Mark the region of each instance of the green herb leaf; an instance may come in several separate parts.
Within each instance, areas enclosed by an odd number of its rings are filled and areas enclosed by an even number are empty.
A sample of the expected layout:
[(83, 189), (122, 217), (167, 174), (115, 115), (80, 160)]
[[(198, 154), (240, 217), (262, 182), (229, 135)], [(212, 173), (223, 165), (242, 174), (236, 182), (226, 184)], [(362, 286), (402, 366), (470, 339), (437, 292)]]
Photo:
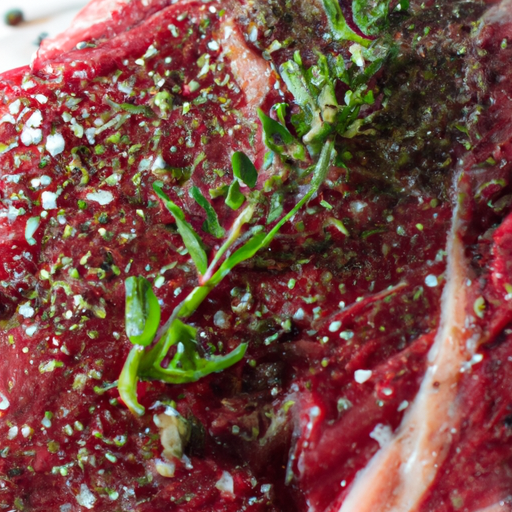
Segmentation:
[(225, 230), (220, 226), (217, 214), (212, 206), (208, 201), (203, 195), (200, 190), (197, 186), (193, 186), (189, 191), (190, 196), (206, 211), (207, 218), (203, 225), (203, 230), (211, 234), (217, 238), (222, 238), (225, 234)]
[[(150, 350), (146, 351), (138, 344), (130, 353), (119, 378), (118, 385), (121, 398), (134, 414), (142, 415), (145, 409), (138, 403), (136, 388), (139, 377), (146, 379), (157, 379), (171, 383), (183, 383), (195, 381), (211, 373), (220, 371), (242, 360), (248, 345), (243, 343), (226, 355), (220, 356), (201, 357), (198, 352), (196, 339), (197, 329), (183, 322), (182, 318), (187, 318), (194, 313), (210, 292), (236, 265), (254, 256), (256, 252), (269, 244), (284, 223), (288, 221), (316, 192), (325, 180), (331, 160), (335, 154), (333, 141), (324, 145), (313, 173), (308, 191), (292, 210), (282, 218), (269, 233), (257, 232), (241, 247), (226, 258), (217, 271), (200, 286), (196, 287), (175, 310), (163, 328), (163, 334), (157, 342)], [(151, 296), (147, 292), (151, 289), (142, 278), (128, 278), (127, 283), (127, 296), (130, 289), (134, 304), (127, 305), (127, 333), (129, 329), (128, 314), (129, 307), (138, 313), (129, 319), (134, 325), (129, 327), (149, 345), (147, 339), (155, 337), (146, 332), (146, 322), (149, 317), (144, 311), (151, 312), (152, 306), (143, 310)], [(230, 248), (238, 236), (242, 225), (249, 221), (254, 210), (254, 205), (249, 205), (239, 216), (231, 231), (228, 239), (218, 252), (223, 254)], [(161, 181), (152, 185), (156, 193), (165, 203), (178, 222), (184, 223), (184, 213), (163, 193)], [(177, 349), (170, 362), (167, 361), (169, 349), (174, 345)], [(141, 284), (142, 290), (135, 288)], [(207, 273), (213, 272), (213, 267)]]
[[(275, 103), (272, 108), (275, 110), (280, 123), (283, 125), (287, 124), (286, 123), (285, 118), (286, 113), (286, 109), (289, 105), (286, 103)], [(299, 52), (295, 52), (296, 54), (300, 56)]]
[[(212, 373), (221, 371), (233, 365), (242, 359), (247, 349), (247, 344), (243, 343), (229, 353), (223, 356), (211, 356), (207, 358), (202, 357), (197, 353), (196, 336), (198, 330), (176, 318), (164, 336), (164, 343), (159, 356), (147, 372), (143, 372), (141, 376), (145, 378), (156, 379), (175, 384), (179, 384), (196, 381)], [(173, 345), (177, 346), (176, 353), (164, 369), (161, 364), (166, 357), (169, 350)]]
[(196, 266), (200, 274), (202, 275), (206, 272), (208, 260), (205, 252), (201, 244), (201, 240), (199, 236), (192, 227), (185, 219), (184, 212), (167, 196), (163, 190), (163, 183), (159, 181), (153, 182), (153, 188), (158, 197), (162, 200), (168, 209), (175, 218), (179, 234), (182, 238), (183, 242)]
[[(281, 65), (281, 74), (288, 88), (293, 95), (295, 100), (305, 113), (305, 119), (301, 120), (301, 124), (307, 123), (307, 133), (302, 125), (301, 129), (304, 143), (309, 144), (322, 143), (332, 131), (330, 123), (334, 123), (336, 117), (338, 105), (334, 91), (334, 86), (329, 75), (327, 63), (319, 59), (323, 66), (316, 66), (316, 85), (313, 81), (308, 79), (308, 75), (312, 75), (312, 71), (307, 72), (294, 61), (290, 60)], [(320, 72), (320, 67), (324, 67), (327, 69)]]
[(367, 35), (377, 35), (384, 27), (387, 22), (390, 2), (389, 0), (353, 0), (352, 5), (352, 11), (355, 23), (362, 32)]
[(335, 39), (339, 41), (340, 40), (353, 41), (367, 47), (371, 41), (360, 36), (353, 31), (348, 25), (343, 14), (338, 0), (323, 0), (323, 6), (328, 18), (331, 30)]
[(227, 196), (225, 200), (226, 205), (228, 205), (231, 209), (236, 210), (245, 202), (245, 197), (240, 191), (239, 181), (236, 178), (229, 187)]
[(149, 346), (152, 342), (156, 334), (160, 321), (161, 308), (149, 282), (141, 276), (137, 277), (133, 276), (126, 279), (125, 284), (126, 297), (125, 300), (125, 323), (126, 333), (131, 342), (136, 345)]
[(118, 380), (118, 388), (121, 399), (132, 413), (137, 416), (141, 416), (144, 414), (145, 410), (143, 406), (139, 404), (137, 396), (137, 383), (139, 379), (138, 375), (140, 362), (144, 354), (144, 348), (136, 345), (129, 353)]
[(238, 151), (233, 154), (232, 158), (232, 162), (233, 174), (250, 188), (254, 188), (257, 182), (258, 173), (254, 165), (250, 159), (242, 152)]
[(258, 115), (262, 124), (265, 144), (272, 150), (281, 155), (287, 155), (297, 160), (305, 160), (305, 152), (304, 148), (289, 131), (285, 126), (267, 116), (261, 109), (258, 109)]

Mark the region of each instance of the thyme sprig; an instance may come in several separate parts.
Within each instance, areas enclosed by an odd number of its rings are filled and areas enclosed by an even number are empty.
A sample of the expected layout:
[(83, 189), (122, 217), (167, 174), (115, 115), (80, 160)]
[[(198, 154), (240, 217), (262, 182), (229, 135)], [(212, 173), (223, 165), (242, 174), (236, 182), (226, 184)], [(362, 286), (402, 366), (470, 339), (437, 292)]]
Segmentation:
[[(201, 355), (196, 341), (198, 329), (185, 322), (198, 308), (214, 288), (239, 264), (251, 258), (260, 250), (270, 244), (282, 226), (296, 214), (300, 208), (310, 200), (325, 180), (331, 161), (335, 154), (333, 141), (327, 141), (324, 145), (312, 174), (307, 192), (287, 214), (283, 216), (270, 230), (266, 231), (264, 226), (254, 226), (246, 242), (234, 251), (234, 246), (241, 237), (242, 227), (251, 220), (256, 207), (250, 204), (242, 210), (234, 222), (223, 245), (219, 249), (208, 267), (207, 257), (199, 236), (185, 218), (184, 212), (168, 198), (163, 189), (163, 183), (155, 182), (152, 188), (175, 218), (178, 231), (196, 266), (199, 274), (199, 283), (175, 309), (165, 324), (160, 326), (160, 306), (149, 282), (142, 276), (130, 276), (125, 282), (126, 296), (125, 322), (127, 336), (134, 345), (128, 356), (118, 381), (118, 389), (121, 397), (132, 413), (141, 416), (146, 411), (138, 401), (137, 384), (139, 380), (158, 380), (175, 384), (193, 382), (212, 373), (221, 371), (242, 360), (248, 346), (244, 342), (226, 355)], [(257, 179), (254, 167), (245, 155), (234, 157), (234, 176), (249, 186), (255, 186)], [(169, 360), (170, 347), (177, 347), (174, 356)], [(208, 217), (208, 206), (205, 210)]]

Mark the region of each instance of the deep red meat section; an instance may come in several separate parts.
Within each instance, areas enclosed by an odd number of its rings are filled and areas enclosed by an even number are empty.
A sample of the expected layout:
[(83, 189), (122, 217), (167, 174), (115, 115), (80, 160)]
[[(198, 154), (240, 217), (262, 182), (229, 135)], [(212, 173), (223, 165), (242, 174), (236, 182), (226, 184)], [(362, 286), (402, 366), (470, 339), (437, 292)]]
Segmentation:
[[(424, 511), (476, 510), (504, 498), (510, 483), (509, 322), (509, 267), (511, 240), (510, 195), (508, 156), (509, 129), (505, 88), (510, 51), (501, 47), (510, 27), (489, 22), (480, 35), (486, 55), (470, 44), (468, 27), (481, 13), (446, 7), (442, 18), (432, 5), (430, 14), (418, 15), (416, 30), (422, 31), (437, 17), (444, 19), (421, 46), (414, 44), (416, 33), (397, 25), (394, 36), (402, 54), (376, 79), (380, 88), (391, 87), (391, 98), (381, 114), (378, 133), (342, 142), (353, 156), (349, 169), (333, 166), (318, 196), (285, 227), (269, 248), (230, 274), (191, 318), (201, 332), (201, 348), (226, 352), (248, 341), (247, 357), (234, 367), (190, 385), (140, 384), (139, 397), (149, 411), (141, 420), (131, 416), (110, 384), (116, 380), (131, 346), (124, 332), (124, 278), (138, 274), (162, 285), (155, 287), (165, 318), (198, 282), (170, 213), (157, 201), (150, 184), (163, 179), (170, 197), (182, 206), (196, 230), (201, 232), (202, 212), (187, 193), (194, 184), (206, 195), (231, 181), (230, 154), (244, 150), (260, 170), (260, 189), (273, 171), (289, 186), (284, 202), (286, 209), (296, 204), (297, 186), (279, 166), (264, 170), (265, 149), (254, 109), (293, 99), (269, 70), (267, 88), (256, 101), (233, 64), (245, 51), (249, 64), (270, 69), (299, 48), (308, 60), (327, 45), (317, 33), (263, 59), (262, 48), (245, 42), (242, 34), (268, 6), (228, 3), (224, 9), (193, 2), (133, 2), (115, 9), (112, 23), (96, 25), (44, 48), (31, 71), (24, 68), (3, 75), (0, 133), (1, 194), (0, 359), (0, 504), (7, 508), (37, 511), (59, 510), (222, 511), (284, 511), (336, 509), (358, 473), (379, 449), (378, 431), (395, 432), (418, 391), (437, 328), (446, 266), (446, 240), (452, 214), (451, 179), (461, 156), (472, 179), (467, 211), (467, 245), (475, 276), (470, 294), (486, 296), (484, 361), (463, 376), (459, 397), (469, 411), (453, 449), (422, 505)], [(156, 468), (163, 452), (152, 414), (161, 412), (170, 403), (194, 426), (192, 439), (172, 478), (163, 477)], [(243, 46), (240, 54), (222, 45), (225, 29), (235, 30)], [(212, 200), (222, 224), (228, 228), (234, 214), (219, 198)], [(463, 114), (452, 98), (463, 76), (467, 76)], [(478, 135), (465, 136), (455, 125), (462, 120), (476, 119)], [(282, 22), (274, 29), (283, 41), (297, 29)], [(351, 60), (347, 49), (333, 43), (328, 50)], [(164, 90), (172, 99), (165, 108), (154, 99)], [(26, 232), (29, 218), (36, 227), (32, 242)], [(420, 135), (408, 136), (401, 131), (419, 126)], [(423, 70), (441, 74), (436, 84)], [(459, 49), (465, 43), (472, 61)], [(204, 234), (208, 247), (218, 242)], [(367, 381), (355, 376), (369, 371)]]

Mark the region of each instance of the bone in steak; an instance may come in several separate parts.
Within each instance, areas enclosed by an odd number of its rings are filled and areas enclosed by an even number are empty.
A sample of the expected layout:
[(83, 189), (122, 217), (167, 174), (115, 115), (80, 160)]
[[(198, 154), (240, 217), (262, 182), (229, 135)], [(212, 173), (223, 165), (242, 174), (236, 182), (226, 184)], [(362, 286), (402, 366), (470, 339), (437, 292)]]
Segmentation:
[[(94, 0), (59, 38), (44, 41), (32, 64), (0, 75), (0, 509), (41, 512), (126, 511), (490, 512), (512, 510), (512, 145), (512, 2), (372, 2), (341, 3), (347, 24), (336, 0), (248, 1)], [(161, 362), (164, 374), (181, 351), (191, 350), (201, 365), (240, 353), (236, 359), (189, 382), (168, 383), (141, 372), (128, 395), (122, 377), (134, 354), (148, 354), (178, 324), (182, 330)], [(197, 306), (166, 323), (145, 348), (129, 342), (128, 278), (139, 276), (154, 289), (164, 322), (199, 289), (206, 292)], [(262, 238), (309, 193), (312, 197), (252, 256), (231, 267), (211, 287), (214, 271), (237, 250)], [(232, 154), (243, 152), (259, 171), (256, 185), (250, 183), (251, 166), (236, 171)], [(211, 269), (200, 271), (203, 253)]]

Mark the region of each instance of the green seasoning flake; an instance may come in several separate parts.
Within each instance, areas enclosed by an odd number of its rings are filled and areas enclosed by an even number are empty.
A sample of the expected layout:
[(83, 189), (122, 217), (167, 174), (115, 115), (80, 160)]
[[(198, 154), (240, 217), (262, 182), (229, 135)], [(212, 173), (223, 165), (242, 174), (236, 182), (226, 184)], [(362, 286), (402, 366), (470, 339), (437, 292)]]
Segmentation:
[(133, 105), (128, 103), (124, 103), (120, 105), (121, 109), (122, 109), (131, 114), (141, 114), (149, 118), (155, 117), (155, 115), (153, 111), (148, 107), (144, 105)]

